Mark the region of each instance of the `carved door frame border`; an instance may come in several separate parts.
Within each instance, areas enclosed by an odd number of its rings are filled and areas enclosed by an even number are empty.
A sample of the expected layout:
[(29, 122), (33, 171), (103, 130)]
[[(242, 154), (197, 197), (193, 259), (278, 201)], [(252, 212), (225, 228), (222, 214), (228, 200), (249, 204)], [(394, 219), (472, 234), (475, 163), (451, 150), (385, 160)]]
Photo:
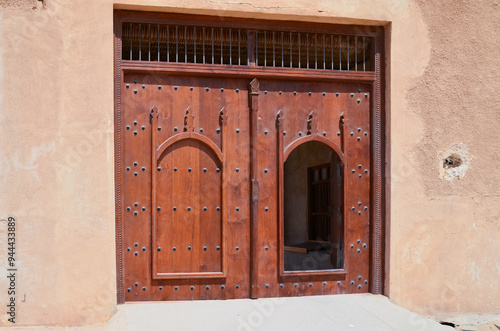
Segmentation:
[[(371, 175), (370, 212), (370, 294), (385, 294), (385, 253), (386, 249), (385, 227), (387, 222), (389, 203), (389, 177), (386, 171), (389, 166), (389, 133), (386, 126), (389, 116), (385, 106), (385, 53), (384, 26), (361, 26), (303, 22), (291, 22), (250, 19), (224, 18), (209, 16), (114, 10), (114, 42), (113, 46), (114, 60), (114, 163), (115, 195), (115, 230), (116, 252), (117, 304), (125, 303), (123, 283), (123, 201), (122, 197), (123, 177), (123, 148), (121, 140), (122, 132), (121, 122), (122, 118), (121, 99), (124, 72), (149, 72), (157, 74), (171, 72), (195, 75), (206, 75), (231, 76), (254, 78), (280, 78), (294, 80), (314, 79), (324, 81), (344, 81), (370, 83), (373, 97), (371, 105), (370, 124), (372, 129), (370, 154), (371, 162)], [(131, 22), (160, 24), (164, 23), (177, 24), (200, 21), (206, 26), (249, 28), (258, 28), (272, 30), (300, 29), (314, 33), (338, 33), (356, 36), (360, 35), (372, 37), (374, 41), (372, 56), (375, 72), (364, 72), (328, 71), (308, 69), (282, 68), (266, 68), (247, 66), (234, 66), (230, 69), (225, 66), (196, 64), (128, 61), (121, 59), (121, 51), (122, 25), (124, 21)]]

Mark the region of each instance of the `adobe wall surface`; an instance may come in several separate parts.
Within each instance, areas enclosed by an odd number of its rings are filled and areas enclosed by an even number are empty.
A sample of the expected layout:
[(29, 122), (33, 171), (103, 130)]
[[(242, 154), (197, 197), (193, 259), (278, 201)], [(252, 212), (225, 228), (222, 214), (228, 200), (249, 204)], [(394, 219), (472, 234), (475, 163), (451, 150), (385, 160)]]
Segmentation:
[[(405, 55), (406, 65), (397, 68), (392, 64), (391, 87), (392, 182), (391, 249), (391, 299), (405, 307), (433, 316), (458, 315), (466, 313), (500, 313), (500, 189), (500, 169), (490, 161), (497, 159), (500, 150), (498, 128), (500, 121), (499, 97), (495, 90), (500, 86), (500, 59), (494, 53), (500, 43), (500, 39), (494, 32), (500, 28), (499, 1), (445, 1), (441, 2), (417, 1), (430, 42), (430, 51), (420, 74), (410, 77), (405, 85), (396, 89), (397, 70), (404, 71), (418, 64), (410, 52)], [(462, 166), (444, 171), (443, 164), (449, 156), (459, 155), (463, 162)], [(393, 27), (393, 63), (397, 62), (396, 45), (396, 23)]]
[[(113, 148), (113, 8), (141, 9), (261, 18), (385, 25), (387, 30), (387, 107), (390, 112), (391, 200), (388, 227), (387, 293), (392, 301), (415, 312), (437, 318), (473, 313), (500, 313), (500, 207), (500, 168), (495, 166), (500, 150), (498, 143), (500, 65), (498, 56), (500, 15), (497, 0), (467, 1), (352, 0), (348, 1), (288, 0), (238, 2), (229, 0), (102, 0), (74, 1), (52, 0), (0, 0), (0, 218), (15, 217), (17, 221), (17, 325), (95, 325), (108, 322), (116, 309)], [(0, 222), (0, 269), (7, 269), (7, 222)], [(7, 305), (8, 280), (3, 275), (0, 279), (0, 307)], [(8, 324), (7, 316), (1, 311), (0, 324)], [(453, 163), (460, 158), (461, 166), (442, 169)]]

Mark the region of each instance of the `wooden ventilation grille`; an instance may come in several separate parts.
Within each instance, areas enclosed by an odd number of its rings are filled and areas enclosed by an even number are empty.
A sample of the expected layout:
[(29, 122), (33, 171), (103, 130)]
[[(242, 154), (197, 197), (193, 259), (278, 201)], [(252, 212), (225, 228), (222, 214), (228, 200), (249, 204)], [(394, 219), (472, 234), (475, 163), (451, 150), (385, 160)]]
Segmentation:
[(353, 71), (373, 71), (371, 56), (371, 37), (354, 36), (283, 31), (260, 31), (241, 29), (179, 25), (124, 23), (122, 27), (122, 59), (136, 61), (151, 61), (177, 63), (187, 63), (229, 65), (252, 65), (264, 67), (273, 67)]
[(365, 37), (317, 34), (294, 32), (288, 32), (265, 31), (256, 33), (256, 65), (260, 66), (281, 67), (312, 69), (337, 70), (358, 71), (371, 71), (370, 52), (370, 37)]
[(178, 63), (221, 64), (234, 65), (247, 65), (248, 61), (247, 46), (247, 32), (239, 29), (170, 25), (140, 24), (124, 23), (122, 33), (122, 59), (127, 60), (171, 62)]

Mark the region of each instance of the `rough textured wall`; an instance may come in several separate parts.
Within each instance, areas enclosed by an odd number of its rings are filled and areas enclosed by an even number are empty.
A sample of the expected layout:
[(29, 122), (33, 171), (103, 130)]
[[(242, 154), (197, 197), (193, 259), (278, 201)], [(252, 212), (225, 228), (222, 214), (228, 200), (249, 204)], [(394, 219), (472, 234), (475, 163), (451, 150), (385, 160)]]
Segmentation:
[[(22, 0), (15, 6), (2, 6), (0, 26), (1, 73), (0, 150), (0, 207), (2, 220), (11, 214), (16, 220), (17, 309), (16, 324), (61, 325), (90, 324), (105, 321), (112, 316), (116, 299), (114, 242), (113, 131), (112, 5), (96, 1), (84, 2), (50, 0), (43, 6), (36, 6), (39, 1), (31, 1), (29, 6), (23, 6)], [(3, 221), (0, 230), (0, 263), (3, 275), (6, 265), (6, 227)], [(0, 305), (6, 308), (7, 279), (2, 276), (0, 282)], [(0, 324), (6, 323), (7, 317), (2, 309)]]
[[(392, 144), (396, 152), (392, 154), (393, 168), (391, 234), (391, 296), (393, 300), (409, 308), (428, 315), (440, 317), (470, 313), (500, 313), (500, 170), (494, 163), (500, 152), (498, 128), (500, 121), (500, 99), (497, 91), (500, 86), (500, 60), (497, 53), (500, 42), (497, 32), (500, 28), (499, 2), (494, 0), (482, 1), (451, 1), (418, 1), (430, 40), (431, 49), (430, 58), (423, 74), (410, 82), (405, 92), (406, 109), (392, 108)], [(411, 133), (406, 146), (398, 146), (398, 133), (404, 130)], [(449, 165), (449, 156), (461, 158), (462, 165), (454, 168)], [(398, 120), (401, 111), (409, 116), (407, 120)], [(393, 77), (397, 75), (393, 68)]]
[(39, 0), (0, 0), (0, 8), (18, 8), (35, 10), (36, 9), (43, 8), (43, 1)]
[[(497, 0), (461, 1), (352, 0), (348, 1), (288, 0), (238, 2), (229, 0), (115, 0), (117, 8), (144, 9), (263, 18), (386, 25), (389, 61), (387, 86), (391, 141), (391, 201), (387, 268), (389, 296), (394, 302), (423, 314), (440, 317), (478, 312), (499, 314), (500, 264), (496, 259), (500, 250), (499, 211), (499, 171), (494, 162), (499, 152), (497, 126), (499, 122), (497, 87), (500, 67), (495, 53), (499, 45)], [(68, 1), (64, 0), (10, 1), (0, 1), (0, 182), (0, 219), (13, 214), (18, 221), (18, 323), (26, 325), (83, 325), (103, 323), (109, 320), (115, 308), (114, 209), (113, 187), (113, 72), (112, 49), (113, 0)], [(441, 168), (451, 154), (462, 156), (469, 169)], [(0, 245), (4, 245), (6, 236), (5, 222), (0, 223)], [(5, 269), (5, 249), (0, 247), (0, 268)], [(3, 276), (0, 280), (0, 292), (8, 286)], [(4, 306), (6, 297), (0, 295), (0, 304)], [(5, 324), (6, 315), (1, 314), (0, 321)], [(461, 178), (452, 181), (455, 172)]]

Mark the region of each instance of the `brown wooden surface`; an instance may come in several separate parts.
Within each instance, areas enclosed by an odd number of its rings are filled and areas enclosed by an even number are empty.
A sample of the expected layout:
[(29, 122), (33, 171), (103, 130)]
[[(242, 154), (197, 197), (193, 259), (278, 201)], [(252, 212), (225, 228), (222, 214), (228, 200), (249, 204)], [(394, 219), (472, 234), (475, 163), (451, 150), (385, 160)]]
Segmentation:
[[(250, 269), (251, 289), (250, 298), (256, 298), (260, 297), (260, 288), (258, 283), (259, 275), (259, 269), (260, 265), (258, 261), (259, 257), (258, 251), (259, 249), (259, 239), (260, 235), (259, 228), (259, 221), (258, 217), (259, 213), (258, 208), (259, 204), (259, 186), (258, 175), (259, 167), (258, 140), (257, 129), (260, 115), (258, 109), (259, 102), (258, 98), (260, 93), (260, 82), (255, 78), (249, 82), (249, 90), (250, 134), (251, 138), (250, 145), (250, 163), (251, 167), (250, 171), (251, 185), (251, 201), (250, 218), (251, 262)], [(254, 63), (253, 57), (250, 58), (250, 63)]]
[[(206, 65), (183, 63), (145, 62), (122, 60), (122, 69), (128, 72), (138, 72), (146, 70), (159, 73), (164, 72), (170, 72), (184, 75), (211, 76), (215, 74), (219, 76), (234, 77), (245, 77), (250, 80), (255, 77), (260, 79), (269, 78), (274, 78), (277, 76), (291, 80), (300, 80), (305, 81), (310, 80), (312, 74), (310, 69), (285, 68), (261, 67), (220, 65), (214, 65), (208, 64)], [(376, 77), (375, 72), (361, 72), (349, 71), (327, 70), (314, 70), (313, 74), (316, 81), (320, 80), (325, 81), (343, 81), (347, 82), (351, 81), (372, 83)]]
[[(369, 212), (370, 168), (369, 86), (361, 84), (323, 83), (308, 83), (268, 80), (250, 84), (244, 79), (223, 79), (129, 74), (124, 77), (123, 95), (124, 159), (125, 278), (126, 300), (227, 298), (285, 296), (310, 294), (367, 292), (369, 275)], [(284, 251), (283, 239), (278, 240), (284, 222), (279, 222), (280, 168), (292, 149), (307, 141), (317, 141), (331, 147), (345, 163), (345, 270), (323, 271), (285, 272), (279, 258)], [(343, 154), (338, 126), (342, 113), (346, 120), (346, 140)], [(312, 110), (317, 118), (314, 126), (307, 122)], [(276, 115), (280, 111), (281, 127), (276, 127)]]
[(376, 30), (373, 57), (373, 61), (375, 64), (376, 80), (372, 87), (372, 92), (373, 98), (371, 110), (371, 117), (372, 133), (371, 137), (372, 147), (371, 151), (372, 159), (372, 169), (373, 173), (372, 180), (371, 200), (372, 204), (370, 211), (372, 219), (370, 223), (371, 229), (371, 267), (370, 271), (371, 287), (371, 292), (377, 294), (384, 294), (385, 290), (385, 254), (386, 236), (385, 225), (390, 223), (390, 170), (389, 172), (391, 161), (389, 152), (390, 150), (390, 134), (389, 125), (385, 125), (390, 122), (390, 117), (389, 113), (385, 108), (385, 47), (384, 30), (380, 28)]
[(126, 300), (162, 300), (240, 298), (249, 296), (249, 260), (250, 256), (249, 225), (249, 137), (247, 81), (167, 76), (131, 75), (124, 76), (123, 91), (123, 127), (128, 128), (123, 133), (124, 161), (124, 283)]
[[(246, 69), (229, 70), (207, 66), (195, 68), (178, 65), (122, 64), (120, 53), (120, 33), (115, 29), (115, 132), (118, 301), (209, 299), (241, 298), (250, 297), (250, 287), (254, 285), (257, 297), (367, 292), (383, 293), (383, 266), (384, 166), (385, 154), (383, 96), (382, 29), (366, 28), (366, 35), (375, 36), (373, 59), (377, 73), (345, 73), (335, 74), (274, 69), (270, 71), (254, 70), (260, 82), (258, 101), (259, 118), (251, 133), (248, 84), (253, 72), (243, 73)], [(335, 150), (345, 162), (345, 270), (314, 272), (283, 272), (279, 256), (284, 249), (279, 219), (280, 181), (279, 175), (280, 161), (308, 137), (315, 137)], [(175, 174), (165, 172), (156, 181), (163, 205), (174, 200), (193, 205), (189, 215), (186, 207), (181, 218), (193, 223), (173, 223), (173, 216), (163, 215), (153, 221), (152, 174), (154, 170), (151, 111), (155, 105), (158, 109), (158, 125), (163, 128), (156, 133), (157, 146), (184, 130), (185, 110), (193, 108), (195, 116), (189, 127), (205, 138), (201, 140), (183, 139), (162, 150), (157, 161), (163, 167), (173, 167), (172, 162), (192, 165), (191, 177), (182, 176), (174, 185)], [(250, 216), (252, 180), (259, 185), (254, 228), (258, 230), (251, 246), (250, 237), (252, 226)], [(205, 200), (211, 204), (220, 203), (222, 216), (211, 214), (207, 224), (200, 215)], [(184, 250), (178, 263), (174, 263), (174, 253), (163, 246), (173, 245), (172, 239), (185, 246), (191, 243), (192, 251)], [(223, 146), (222, 132), (218, 132), (221, 108), (227, 113), (227, 148)], [(202, 177), (203, 164), (221, 165), (221, 175)], [(284, 136), (280, 136), (276, 127), (276, 112), (282, 110)], [(178, 237), (167, 233), (172, 230), (183, 232), (190, 226), (199, 230)], [(253, 157), (250, 148), (251, 134), (255, 136), (259, 158)], [(132, 14), (124, 13), (116, 15), (115, 26), (121, 26), (121, 22)], [(218, 241), (222, 243), (220, 251), (211, 251), (205, 256), (209, 246)], [(154, 276), (154, 265), (169, 275), (163, 279)], [(307, 118), (313, 109), (316, 119), (311, 129)], [(345, 115), (345, 130), (339, 130), (340, 113)], [(152, 242), (154, 222), (158, 224), (156, 242)], [(138, 21), (151, 21), (153, 15), (141, 15)], [(256, 163), (254, 176), (250, 176), (252, 158)], [(171, 189), (176, 185), (191, 187), (186, 190)], [(281, 75), (285, 81), (272, 80)], [(162, 207), (160, 213), (173, 211)], [(311, 30), (329, 28), (322, 25)]]
[[(258, 154), (261, 171), (257, 172), (259, 176), (259, 245), (259, 287), (265, 289), (261, 296), (287, 296), (309, 294), (368, 292), (369, 272), (369, 213), (363, 209), (369, 206), (370, 179), (369, 175), (370, 161), (370, 119), (368, 115), (370, 110), (370, 86), (365, 84), (353, 84), (273, 81), (261, 81), (259, 101)], [(345, 271), (319, 271), (285, 272), (283, 262), (283, 230), (276, 226), (276, 219), (282, 219), (279, 223), (283, 228), (283, 213), (278, 213), (281, 195), (277, 183), (282, 181), (283, 165), (291, 151), (302, 143), (310, 141), (317, 141), (331, 147), (345, 163), (345, 216)], [(345, 115), (347, 136), (343, 155), (339, 127), (340, 114)], [(317, 118), (315, 127), (310, 128), (308, 136), (308, 118), (312, 110)], [(277, 130), (274, 124), (279, 111), (279, 125)], [(280, 242), (275, 241), (276, 236), (280, 238)]]

